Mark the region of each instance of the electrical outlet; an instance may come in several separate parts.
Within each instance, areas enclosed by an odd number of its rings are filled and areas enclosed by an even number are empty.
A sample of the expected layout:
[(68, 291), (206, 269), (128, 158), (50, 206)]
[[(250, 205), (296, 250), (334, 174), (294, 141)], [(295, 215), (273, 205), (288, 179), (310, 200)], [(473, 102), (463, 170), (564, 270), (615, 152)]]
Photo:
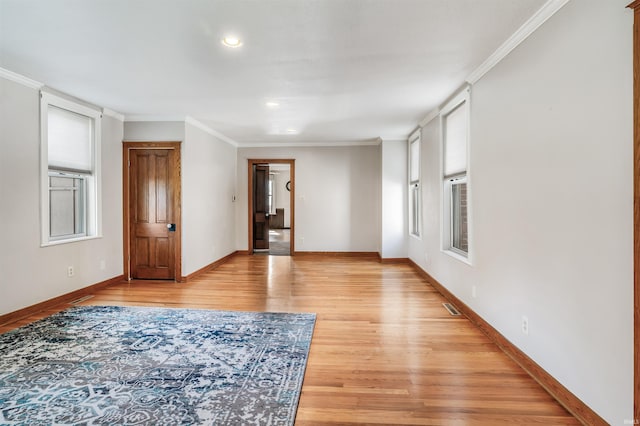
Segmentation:
[(304, 237), (300, 237), (300, 246), (304, 245)]
[(429, 262), (429, 256), (427, 252), (426, 251), (424, 255), (425, 263), (428, 264)]
[(105, 270), (106, 268), (106, 262), (105, 260), (101, 260), (100, 263), (99, 268), (100, 266), (100, 270)]
[(475, 285), (473, 285), (471, 289), (472, 294), (472, 298), (477, 298), (477, 286)]
[(74, 267), (72, 266), (68, 266), (67, 271), (68, 277), (73, 277), (74, 275)]
[(521, 329), (523, 334), (528, 335), (529, 333), (529, 321), (527, 317), (523, 315), (522, 318), (521, 325)]

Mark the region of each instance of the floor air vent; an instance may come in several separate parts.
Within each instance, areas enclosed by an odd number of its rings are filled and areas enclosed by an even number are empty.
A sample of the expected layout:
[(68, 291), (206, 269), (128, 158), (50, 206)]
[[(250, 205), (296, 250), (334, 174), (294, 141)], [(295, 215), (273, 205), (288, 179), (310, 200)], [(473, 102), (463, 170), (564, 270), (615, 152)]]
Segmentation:
[(92, 295), (89, 295), (82, 297), (75, 300), (69, 302), (69, 304), (74, 305), (78, 304), (91, 298), (95, 296)]
[(459, 316), (462, 314), (450, 303), (443, 303), (443, 305), (449, 313), (453, 316)]

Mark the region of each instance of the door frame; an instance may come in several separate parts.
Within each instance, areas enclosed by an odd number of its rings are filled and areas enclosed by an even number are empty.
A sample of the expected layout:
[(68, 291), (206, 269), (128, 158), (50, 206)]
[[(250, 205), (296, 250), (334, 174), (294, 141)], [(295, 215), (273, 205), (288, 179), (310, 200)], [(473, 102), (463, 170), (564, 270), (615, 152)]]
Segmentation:
[(640, 295), (640, 0), (636, 0), (627, 6), (634, 11), (633, 36), (633, 151), (633, 177), (634, 183), (633, 188), (634, 210), (634, 295), (634, 322), (633, 326), (634, 334), (634, 374), (633, 397), (634, 405), (633, 409), (634, 421), (640, 421)]
[(147, 150), (151, 149), (174, 150), (175, 156), (175, 160), (173, 166), (173, 174), (176, 178), (174, 183), (173, 192), (176, 199), (176, 204), (174, 221), (176, 225), (174, 240), (175, 282), (183, 282), (181, 266), (182, 262), (181, 237), (181, 142), (170, 141), (166, 142), (162, 141), (154, 142), (141, 142), (123, 141), (122, 170), (123, 168), (123, 266), (124, 276), (126, 280), (131, 281), (130, 234), (131, 209), (129, 204), (130, 190), (129, 192), (130, 180), (130, 152), (133, 150)]
[(295, 251), (295, 170), (295, 159), (248, 159), (248, 245), (248, 254), (252, 256), (254, 251), (253, 234), (253, 170), (253, 166), (257, 164), (288, 164), (290, 167), (290, 182), (291, 182), (289, 194), (290, 198), (290, 255), (294, 257)]

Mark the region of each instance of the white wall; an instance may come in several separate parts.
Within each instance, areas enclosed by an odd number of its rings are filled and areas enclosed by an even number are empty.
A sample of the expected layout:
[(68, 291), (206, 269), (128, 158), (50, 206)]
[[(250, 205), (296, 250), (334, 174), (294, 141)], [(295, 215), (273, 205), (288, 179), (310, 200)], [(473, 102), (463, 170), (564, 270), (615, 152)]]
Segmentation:
[[(122, 274), (122, 196), (121, 147), (123, 123), (111, 117), (105, 115), (102, 122), (102, 238), (40, 248), (40, 144), (39, 93), (37, 89), (26, 87), (14, 82), (0, 78), (0, 203), (0, 222), (3, 226), (0, 250), (0, 314), (8, 313)], [(74, 266), (76, 276), (67, 278), (67, 266)], [(105, 266), (104, 270), (100, 268), (102, 260)]]
[(183, 275), (187, 275), (235, 251), (235, 204), (232, 199), (235, 192), (236, 160), (236, 148), (225, 142), (220, 140), (199, 128), (187, 123), (185, 127), (185, 141), (182, 148), (182, 177)]
[(290, 228), (290, 218), (291, 214), (290, 205), (290, 192), (286, 189), (286, 185), (290, 180), (290, 169), (284, 170), (280, 167), (277, 174), (274, 175), (275, 202), (276, 208), (280, 208), (284, 209), (284, 228)]
[(407, 162), (407, 141), (394, 141), (384, 140), (381, 144), (381, 193), (382, 213), (381, 234), (382, 238), (381, 245), (381, 258), (407, 258), (408, 217), (407, 212), (408, 195)]
[(256, 158), (265, 159), (295, 159), (295, 238), (295, 251), (326, 251), (377, 252), (380, 238), (378, 222), (380, 214), (379, 192), (379, 146), (348, 146), (342, 147), (246, 148), (238, 149), (237, 182), (238, 199), (236, 212), (237, 222), (237, 248), (245, 251), (248, 247), (248, 203), (247, 196), (248, 164), (247, 160)]
[(182, 225), (182, 275), (186, 276), (218, 260), (235, 251), (235, 207), (232, 198), (235, 192), (236, 160), (236, 148), (189, 123), (181, 122), (138, 122), (125, 122), (124, 137), (126, 141), (182, 141), (181, 151)]
[(161, 141), (166, 142), (183, 141), (185, 138), (185, 121), (126, 121), (124, 124), (124, 135), (126, 141)]
[[(422, 131), (423, 211), (423, 240), (410, 239), (409, 256), (611, 424), (621, 424), (632, 417), (633, 345), (632, 146), (632, 13), (624, 8), (628, 1), (583, 0), (569, 3), (471, 88), (470, 175), (473, 265), (469, 266), (440, 252), (440, 150), (438, 119), (432, 121)], [(519, 330), (523, 314), (529, 317), (530, 332), (527, 337)], [(470, 296), (474, 284), (478, 290), (477, 299)]]

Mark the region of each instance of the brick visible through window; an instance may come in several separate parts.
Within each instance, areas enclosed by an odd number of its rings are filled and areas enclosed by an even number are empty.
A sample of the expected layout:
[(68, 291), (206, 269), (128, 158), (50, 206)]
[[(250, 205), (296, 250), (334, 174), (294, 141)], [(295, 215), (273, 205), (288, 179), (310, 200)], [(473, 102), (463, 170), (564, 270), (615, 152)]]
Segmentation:
[(468, 254), (468, 219), (467, 196), (467, 186), (466, 182), (454, 183), (451, 186), (452, 208), (452, 239), (451, 246)]

